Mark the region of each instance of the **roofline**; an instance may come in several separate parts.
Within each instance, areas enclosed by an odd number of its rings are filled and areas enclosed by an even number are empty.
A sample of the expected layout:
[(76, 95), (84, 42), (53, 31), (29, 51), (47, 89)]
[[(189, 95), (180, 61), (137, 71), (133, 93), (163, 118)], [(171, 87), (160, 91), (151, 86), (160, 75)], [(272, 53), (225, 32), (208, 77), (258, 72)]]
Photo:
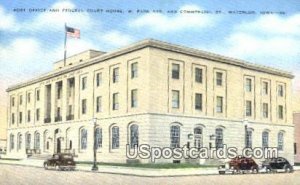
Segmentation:
[[(93, 49), (88, 49), (80, 52), (67, 57), (67, 59), (70, 58), (74, 57), (86, 52), (90, 51), (99, 52), (103, 54), (107, 53), (105, 52)], [(65, 59), (60, 59), (62, 60), (55, 61), (54, 64), (58, 63), (63, 61)]]
[(84, 63), (65, 69), (63, 69), (54, 73), (50, 72), (46, 74), (22, 83), (9, 87), (6, 91), (8, 92), (39, 82), (70, 72), (74, 71), (78, 69), (86, 67), (115, 57), (138, 50), (148, 47), (150, 47), (170, 51), (201, 58), (207, 59), (223, 63), (237, 66), (243, 68), (257, 71), (283, 77), (290, 78), (294, 78), (294, 74), (293, 76), (292, 73), (286, 71), (273, 68), (261, 65), (250, 63), (246, 61), (232, 58), (200, 50), (192, 48), (177, 45), (152, 39), (147, 39), (140, 41), (130, 45), (102, 55), (95, 57)]

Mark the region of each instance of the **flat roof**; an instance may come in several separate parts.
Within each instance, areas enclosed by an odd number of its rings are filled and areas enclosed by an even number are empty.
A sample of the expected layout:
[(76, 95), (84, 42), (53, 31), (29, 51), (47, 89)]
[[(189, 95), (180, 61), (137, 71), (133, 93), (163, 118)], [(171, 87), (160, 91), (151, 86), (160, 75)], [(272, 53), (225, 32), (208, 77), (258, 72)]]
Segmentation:
[(84, 63), (68, 68), (57, 71), (52, 71), (43, 75), (39, 76), (28, 81), (17, 84), (9, 87), (6, 91), (8, 92), (39, 82), (50, 79), (54, 77), (86, 67), (112, 58), (117, 57), (124, 54), (138, 50), (148, 47), (150, 47), (183, 54), (196, 57), (210, 60), (218, 62), (232, 65), (247, 69), (284, 77), (293, 79), (294, 77), (291, 72), (286, 71), (262, 65), (254, 64), (246, 61), (225, 56), (209, 52), (187, 47), (169, 43), (153, 39), (147, 39), (134, 43), (126, 47), (121, 48), (114, 51), (110, 52), (104, 54), (93, 58)]

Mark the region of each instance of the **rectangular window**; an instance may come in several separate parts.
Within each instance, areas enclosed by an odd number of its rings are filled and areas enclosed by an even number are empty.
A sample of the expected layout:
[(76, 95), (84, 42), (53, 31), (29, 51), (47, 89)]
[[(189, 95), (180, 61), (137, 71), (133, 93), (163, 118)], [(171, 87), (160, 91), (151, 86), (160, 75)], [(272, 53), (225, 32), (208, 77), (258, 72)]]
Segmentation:
[(134, 63), (132, 63), (131, 66), (131, 78), (137, 78), (138, 74), (138, 63), (136, 62)]
[(222, 86), (223, 82), (223, 73), (219, 72), (217, 72), (216, 75), (216, 82), (217, 86)]
[(138, 103), (137, 94), (137, 89), (133, 89), (135, 90), (131, 90), (131, 106), (132, 108), (137, 107)]
[(216, 111), (218, 113), (223, 113), (223, 97), (219, 96), (217, 96), (217, 100)]
[(252, 116), (252, 102), (250, 101), (246, 101), (246, 116), (250, 116), (248, 117)]
[(22, 119), (23, 121), (22, 116), (22, 112), (19, 112), (19, 123), (22, 123)]
[(58, 82), (56, 85), (57, 89), (57, 99), (61, 99), (62, 89), (62, 82)]
[(280, 105), (278, 107), (278, 117), (279, 119), (283, 119), (283, 107), (284, 106)]
[(97, 73), (96, 76), (96, 86), (99, 87), (102, 83), (102, 73)]
[(119, 147), (119, 127), (114, 126), (112, 129), (112, 149), (118, 149)]
[(61, 111), (60, 107), (57, 107), (57, 109), (56, 116), (59, 117), (61, 116)]
[(75, 82), (74, 78), (70, 78), (72, 79), (68, 79), (68, 86), (69, 84), (68, 92), (68, 96), (71, 97), (72, 97), (73, 93), (74, 95), (74, 90)]
[(249, 77), (248, 79), (247, 77), (246, 82), (245, 88), (247, 92), (251, 92), (252, 90), (252, 81)]
[(87, 77), (83, 77), (82, 80), (82, 90), (85, 90), (87, 86)]
[(37, 90), (36, 93), (36, 100), (39, 101), (40, 99), (40, 90)]
[(172, 108), (179, 108), (180, 104), (180, 95), (179, 91), (176, 90), (172, 90)]
[(196, 93), (195, 96), (195, 109), (198, 110), (202, 111), (202, 94), (198, 93)]
[(31, 93), (28, 93), (27, 96), (27, 102), (30, 103), (31, 99)]
[(102, 112), (102, 97), (100, 96), (99, 95), (96, 99), (96, 111), (97, 113)]
[(195, 68), (195, 81), (199, 83), (202, 83), (202, 69), (200, 68)]
[(283, 97), (284, 94), (283, 85), (278, 85), (278, 95), (279, 97)]
[(87, 101), (88, 100), (84, 99), (82, 101), (82, 114), (86, 114), (87, 108)]
[(268, 118), (268, 104), (267, 103), (263, 103), (263, 118)]
[(268, 83), (267, 82), (263, 82), (263, 87), (262, 92), (263, 90), (263, 95), (267, 95), (268, 93)]
[(113, 83), (117, 83), (119, 80), (119, 68), (114, 68), (113, 71)]
[(20, 96), (19, 99), (20, 97), (19, 101), (19, 105), (22, 105), (23, 100), (23, 96), (21, 94)]
[(28, 110), (27, 115), (27, 122), (30, 122), (31, 120), (31, 112), (32, 111)]
[(180, 65), (178, 64), (172, 64), (172, 78), (175, 79), (179, 79), (180, 73)]
[(16, 106), (15, 105), (15, 99), (16, 98), (12, 97), (11, 102), (12, 107)]
[(12, 113), (12, 119), (11, 117), (12, 121), (12, 124), (16, 123), (15, 122), (15, 115), (16, 114)]
[(40, 109), (36, 109), (36, 121), (39, 121), (40, 119)]
[(118, 97), (119, 93), (114, 93), (113, 96), (113, 110), (118, 110), (119, 108), (119, 101)]

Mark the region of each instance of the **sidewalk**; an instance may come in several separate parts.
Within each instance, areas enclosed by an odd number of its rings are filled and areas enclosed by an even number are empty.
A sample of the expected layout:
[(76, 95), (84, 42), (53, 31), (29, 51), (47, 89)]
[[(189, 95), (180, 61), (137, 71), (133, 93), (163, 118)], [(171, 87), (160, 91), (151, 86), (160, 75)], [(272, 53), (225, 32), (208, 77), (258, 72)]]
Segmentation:
[[(129, 175), (147, 177), (155, 177), (178, 176), (185, 176), (206, 175), (214, 175), (218, 174), (218, 169), (216, 168), (192, 168), (170, 169), (160, 169), (144, 168), (124, 167), (116, 166), (98, 165), (98, 171), (92, 173), (107, 173), (112, 174)], [(30, 159), (24, 159), (26, 160), (14, 161), (4, 160), (0, 160), (0, 164), (20, 165), (34, 167), (43, 168), (43, 164), (44, 160)], [(91, 172), (92, 165), (80, 164), (76, 165), (76, 170), (79, 171)], [(294, 170), (300, 170), (300, 166), (296, 166), (295, 165)]]

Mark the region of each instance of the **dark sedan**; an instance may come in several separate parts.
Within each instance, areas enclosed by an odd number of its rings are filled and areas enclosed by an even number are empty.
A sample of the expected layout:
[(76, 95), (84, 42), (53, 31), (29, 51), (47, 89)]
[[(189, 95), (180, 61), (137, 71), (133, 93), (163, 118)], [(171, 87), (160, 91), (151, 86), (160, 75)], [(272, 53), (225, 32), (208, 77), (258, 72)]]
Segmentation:
[(262, 164), (262, 168), (266, 170), (267, 173), (271, 172), (275, 172), (282, 171), (290, 173), (293, 172), (293, 167), (289, 162), (288, 160), (282, 157), (277, 157), (279, 158), (273, 158), (265, 160)]
[(74, 170), (76, 166), (74, 159), (72, 154), (53, 154), (53, 156), (49, 159), (47, 159), (44, 163), (44, 168), (46, 169), (53, 168), (57, 170)]

